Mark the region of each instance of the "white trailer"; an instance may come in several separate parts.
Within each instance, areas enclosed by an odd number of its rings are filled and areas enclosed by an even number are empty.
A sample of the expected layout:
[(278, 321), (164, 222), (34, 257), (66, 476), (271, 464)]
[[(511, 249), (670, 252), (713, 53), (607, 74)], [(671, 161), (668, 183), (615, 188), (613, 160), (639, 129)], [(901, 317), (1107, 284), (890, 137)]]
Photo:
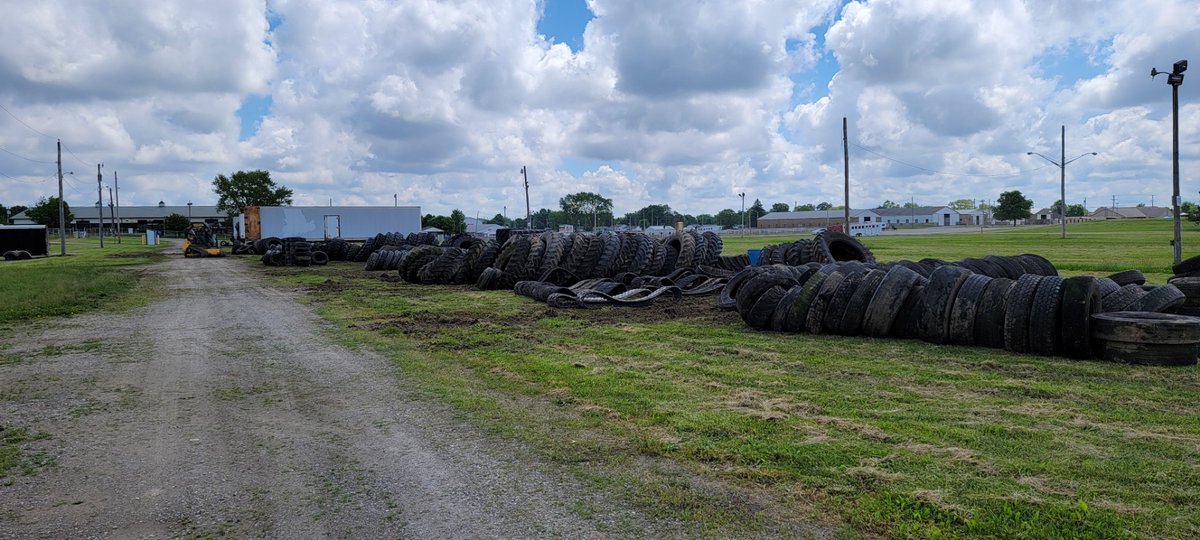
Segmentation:
[(883, 230), (883, 223), (877, 222), (873, 222), (869, 223), (854, 223), (850, 224), (850, 231), (849, 235), (857, 237), (864, 236), (876, 236), (881, 234)]
[(270, 237), (302, 237), (308, 240), (324, 240), (339, 237), (349, 240), (362, 240), (380, 233), (396, 232), (406, 234), (421, 231), (421, 221), (420, 206), (391, 207), (355, 207), (345, 206), (311, 207), (283, 206), (257, 207), (246, 207), (241, 215), (236, 218), (236, 223), (247, 241)]

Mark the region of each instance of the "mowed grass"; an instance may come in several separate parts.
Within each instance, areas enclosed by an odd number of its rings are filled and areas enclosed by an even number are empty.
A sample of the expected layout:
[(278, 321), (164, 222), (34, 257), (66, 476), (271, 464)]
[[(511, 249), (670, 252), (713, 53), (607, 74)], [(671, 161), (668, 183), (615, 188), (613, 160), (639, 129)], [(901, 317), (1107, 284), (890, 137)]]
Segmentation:
[[(930, 345), (918, 342), (755, 332), (705, 298), (641, 309), (555, 310), (508, 292), (397, 283), (361, 271), (359, 265), (337, 264), (325, 268), (261, 270), (284, 282), (300, 284), (345, 343), (367, 345), (393, 358), (408, 380), (454, 404), (479, 424), (525, 441), (599, 487), (631, 496), (653, 515), (694, 524), (700, 534), (719, 536), (805, 536), (811, 522), (843, 536), (1074, 538), (1195, 538), (1200, 533), (1200, 373), (1196, 368), (1155, 368), (1009, 354), (989, 349)], [(1109, 223), (1072, 226), (1069, 250), (1057, 237), (1057, 229), (866, 239), (880, 259), (937, 257), (951, 259), (989, 254), (1042, 253), (1067, 273), (1099, 273), (1134, 267), (1161, 273), (1170, 263), (1170, 246), (1159, 246), (1160, 224), (1143, 222), (1123, 230)], [(683, 476), (645, 465), (648, 459), (683, 464)], [(1183, 245), (1200, 245), (1191, 229)], [(743, 248), (727, 237), (727, 252)]]
[[(1035, 253), (1046, 257), (1064, 274), (1081, 274), (1104, 275), (1131, 268), (1141, 269), (1153, 282), (1162, 283), (1171, 275), (1173, 230), (1172, 220), (1109, 220), (1068, 225), (1067, 239), (1060, 238), (1061, 230), (1058, 225), (1015, 227), (998, 226), (979, 231), (945, 234), (900, 235), (890, 231), (881, 236), (859, 238), (881, 262), (902, 259), (917, 260), (928, 257), (951, 261), (987, 255), (1012, 255), (1024, 253)], [(811, 237), (811, 235), (731, 235), (723, 235), (726, 254), (740, 253), (769, 244)], [(1185, 221), (1182, 225), (1183, 258), (1200, 254), (1200, 227)]]
[(125, 237), (120, 245), (108, 238), (103, 249), (96, 238), (68, 239), (67, 257), (58, 256), (59, 246), (56, 238), (51, 247), (52, 256), (22, 261), (0, 261), (0, 324), (53, 316), (65, 316), (97, 309), (112, 309), (130, 301), (130, 294), (141, 277), (136, 267), (162, 260), (164, 246), (145, 246), (136, 238)]

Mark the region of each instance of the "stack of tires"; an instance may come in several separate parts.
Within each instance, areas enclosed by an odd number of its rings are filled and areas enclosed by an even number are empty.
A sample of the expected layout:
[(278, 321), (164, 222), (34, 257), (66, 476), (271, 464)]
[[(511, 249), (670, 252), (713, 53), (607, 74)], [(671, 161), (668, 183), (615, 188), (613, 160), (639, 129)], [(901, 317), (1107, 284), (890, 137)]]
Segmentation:
[[(744, 323), (759, 330), (919, 339), (932, 343), (985, 346), (1023, 353), (1091, 359), (1105, 349), (1093, 343), (1093, 316), (1104, 312), (1104, 290), (1119, 282), (1086, 276), (1068, 278), (1029, 272), (1013, 278), (991, 276), (969, 270), (966, 265), (943, 264), (924, 275), (907, 265), (893, 264), (886, 268), (855, 261), (824, 264), (810, 263), (799, 266), (776, 265), (750, 267), (734, 276), (721, 293), (719, 307), (737, 310)], [(1167, 311), (1178, 305), (1178, 290), (1169, 284), (1146, 291), (1130, 283), (1143, 293), (1127, 305), (1145, 312)], [(1193, 336), (1171, 339), (1200, 341), (1200, 331)], [(1039, 263), (1026, 269), (1050, 273)]]
[(259, 255), (264, 255), (273, 250), (282, 250), (283, 245), (283, 241), (276, 237), (266, 237), (253, 241), (254, 252)]
[(1174, 275), (1168, 282), (1178, 288), (1185, 296), (1184, 302), (1176, 308), (1175, 312), (1183, 315), (1200, 316), (1200, 255), (1182, 261), (1172, 267)]

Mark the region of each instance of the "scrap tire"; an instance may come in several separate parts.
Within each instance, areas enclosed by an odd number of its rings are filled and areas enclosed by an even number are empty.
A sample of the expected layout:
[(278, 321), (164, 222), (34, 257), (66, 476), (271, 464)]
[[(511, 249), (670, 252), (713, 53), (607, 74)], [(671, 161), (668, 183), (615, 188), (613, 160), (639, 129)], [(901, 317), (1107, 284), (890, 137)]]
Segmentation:
[(1147, 294), (1140, 286), (1134, 284), (1130, 284), (1121, 287), (1121, 289), (1103, 298), (1102, 311), (1107, 312), (1128, 311), (1127, 307), (1131, 305), (1143, 296)]
[(1184, 303), (1187, 299), (1184, 293), (1174, 285), (1170, 284), (1165, 284), (1154, 288), (1127, 307), (1126, 311), (1166, 312)]
[(904, 266), (893, 266), (884, 276), (866, 308), (862, 326), (863, 333), (869, 336), (878, 338), (887, 337), (898, 313), (913, 287), (922, 277), (914, 271)]
[(312, 264), (321, 266), (325, 265), (329, 262), (329, 258), (328, 254), (322, 251), (314, 251), (312, 254)]
[(1140, 285), (1145, 284), (1145, 277), (1143, 273), (1136, 269), (1130, 269), (1112, 274), (1108, 277), (1122, 287), (1129, 284)]
[(864, 279), (865, 273), (854, 272), (847, 275), (830, 298), (821, 324), (821, 331), (825, 333), (840, 334), (842, 321), (847, 311), (851, 299)]
[(1197, 345), (1200, 341), (1200, 318), (1172, 314), (1141, 312), (1096, 313), (1092, 321), (1097, 356), (1106, 360), (1140, 364), (1170, 366), (1193, 365), (1197, 364)]
[(757, 330), (769, 330), (772, 316), (782, 298), (786, 295), (787, 289), (780, 285), (775, 285), (770, 288), (761, 294), (748, 311), (744, 320), (748, 326)]
[(1026, 274), (1017, 280), (1006, 296), (1006, 304), (1004, 324), (1004, 345), (1005, 349), (1012, 352), (1023, 353), (1029, 352), (1029, 344), (1028, 333), (1030, 316), (1035, 294), (1039, 283), (1045, 277), (1038, 274)]
[(1193, 273), (1194, 272), (1200, 271), (1200, 256), (1195, 256), (1183, 260), (1172, 266), (1172, 272), (1177, 275)]
[(1091, 324), (1092, 316), (1100, 311), (1101, 298), (1097, 279), (1090, 276), (1076, 276), (1064, 280), (1062, 284), (1062, 298), (1059, 315), (1059, 343), (1062, 356), (1076, 359), (1087, 359), (1092, 357), (1091, 336)]
[(977, 313), (987, 286), (995, 279), (1000, 279), (981, 275), (973, 274), (964, 281), (956, 294), (948, 314), (948, 321), (947, 342), (959, 345), (974, 345), (975, 322)]
[(803, 285), (803, 289), (796, 297), (782, 325), (783, 330), (787, 332), (801, 332), (805, 329), (809, 311), (818, 293), (822, 288), (829, 275), (819, 270), (810, 275)]
[(786, 323), (791, 310), (799, 297), (804, 292), (804, 286), (799, 284), (791, 286), (780, 300), (771, 318), (770, 325), (771, 330), (776, 331), (784, 331), (786, 327)]
[(812, 334), (821, 334), (824, 319), (832, 298), (847, 277), (844, 273), (836, 271), (828, 275), (809, 307), (805, 323), (805, 330)]
[(880, 285), (887, 271), (879, 269), (873, 269), (864, 275), (849, 300), (842, 319), (837, 330), (838, 334), (848, 336), (857, 335), (861, 329), (867, 306)]
[(1059, 320), (1063, 279), (1057, 276), (1046, 276), (1038, 285), (1034, 298), (1029, 319), (1028, 340), (1030, 353), (1045, 356), (1057, 355), (1060, 351), (1059, 336), (1061, 328)]
[(922, 340), (937, 344), (945, 344), (948, 338), (949, 324), (949, 314), (953, 306), (956, 294), (963, 283), (972, 272), (964, 268), (947, 265), (939, 268), (930, 275), (929, 282), (925, 289), (921, 309), (917, 314), (917, 333)]
[(973, 330), (973, 345), (1004, 349), (1004, 325), (1006, 314), (1006, 297), (1016, 281), (1006, 278), (996, 278), (987, 284), (977, 306)]

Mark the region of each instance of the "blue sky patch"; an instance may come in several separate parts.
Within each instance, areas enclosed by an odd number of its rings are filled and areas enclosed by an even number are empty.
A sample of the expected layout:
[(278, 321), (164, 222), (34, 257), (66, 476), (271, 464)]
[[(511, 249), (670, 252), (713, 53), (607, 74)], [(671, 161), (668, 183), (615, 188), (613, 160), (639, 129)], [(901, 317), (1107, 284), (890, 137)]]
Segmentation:
[(606, 165), (615, 170), (621, 170), (620, 164), (615, 162), (600, 160), (587, 159), (564, 156), (559, 166), (560, 169), (569, 173), (576, 178), (580, 178), (586, 171), (596, 171), (600, 166)]
[(585, 0), (546, 0), (544, 12), (537, 25), (537, 32), (557, 43), (563, 43), (567, 45), (575, 52), (579, 52), (583, 46), (583, 34), (587, 23), (595, 17), (587, 7)]
[[(1042, 79), (1057, 80), (1057, 88), (1071, 87), (1079, 81), (1094, 78), (1107, 72), (1109, 68), (1107, 64), (1112, 45), (1111, 39), (1100, 43), (1075, 40), (1064, 48), (1048, 49), (1041, 55), (1034, 59), (1034, 63), (1040, 71)], [(1147, 67), (1147, 78), (1149, 72)]]
[(257, 133), (263, 119), (270, 111), (272, 103), (272, 99), (270, 95), (264, 95), (255, 94), (245, 97), (236, 113), (240, 121), (239, 141), (244, 141), (252, 137)]

